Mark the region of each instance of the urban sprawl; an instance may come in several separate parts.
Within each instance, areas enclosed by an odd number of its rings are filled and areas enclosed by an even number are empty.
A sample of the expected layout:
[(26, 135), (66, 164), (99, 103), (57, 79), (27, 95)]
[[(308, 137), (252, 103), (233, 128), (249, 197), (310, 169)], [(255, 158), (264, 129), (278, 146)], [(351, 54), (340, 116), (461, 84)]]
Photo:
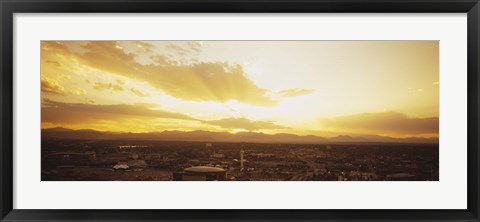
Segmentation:
[(439, 181), (439, 160), (438, 144), (360, 143), (316, 144), (235, 143), (207, 142), (150, 141), (68, 140), (42, 140), (42, 181), (49, 181)]

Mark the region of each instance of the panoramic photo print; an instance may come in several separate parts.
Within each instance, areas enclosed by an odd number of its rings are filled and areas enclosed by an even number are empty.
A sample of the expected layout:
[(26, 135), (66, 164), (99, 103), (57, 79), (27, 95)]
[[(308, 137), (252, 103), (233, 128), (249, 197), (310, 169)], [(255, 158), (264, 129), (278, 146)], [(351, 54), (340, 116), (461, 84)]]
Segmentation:
[(41, 41), (41, 181), (345, 181), (439, 181), (439, 41)]

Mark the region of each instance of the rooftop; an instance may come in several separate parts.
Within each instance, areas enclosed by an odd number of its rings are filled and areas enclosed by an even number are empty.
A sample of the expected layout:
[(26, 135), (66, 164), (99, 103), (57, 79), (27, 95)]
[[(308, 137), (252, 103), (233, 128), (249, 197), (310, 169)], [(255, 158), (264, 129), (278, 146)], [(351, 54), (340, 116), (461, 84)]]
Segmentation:
[(225, 170), (221, 168), (216, 167), (204, 166), (192, 166), (194, 167), (190, 167), (183, 170), (187, 172), (200, 173), (211, 173), (224, 172)]

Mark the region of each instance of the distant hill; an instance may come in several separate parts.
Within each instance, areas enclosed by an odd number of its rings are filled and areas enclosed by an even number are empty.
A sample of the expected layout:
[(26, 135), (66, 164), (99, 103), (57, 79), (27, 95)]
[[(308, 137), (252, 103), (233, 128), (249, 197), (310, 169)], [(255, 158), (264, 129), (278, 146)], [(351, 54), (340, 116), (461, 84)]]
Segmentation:
[(154, 140), (177, 141), (195, 141), (228, 142), (242, 142), (265, 143), (337, 143), (352, 142), (375, 143), (438, 143), (438, 138), (419, 138), (415, 137), (407, 138), (396, 138), (374, 135), (357, 136), (341, 135), (334, 137), (323, 137), (311, 135), (302, 136), (291, 134), (268, 134), (253, 132), (242, 132), (236, 133), (201, 131), (168, 131), (144, 133), (116, 132), (105, 132), (87, 129), (75, 130), (58, 127), (54, 128), (41, 129), (42, 140), (61, 139), (78, 139), (113, 140), (117, 139), (132, 140)]

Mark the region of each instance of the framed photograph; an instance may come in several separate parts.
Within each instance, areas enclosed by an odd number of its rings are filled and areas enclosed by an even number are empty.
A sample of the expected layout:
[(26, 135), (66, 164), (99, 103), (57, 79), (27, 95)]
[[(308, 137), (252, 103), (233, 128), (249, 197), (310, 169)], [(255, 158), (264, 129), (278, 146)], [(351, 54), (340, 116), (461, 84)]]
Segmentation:
[(139, 1), (121, 0), (65, 1), (61, 0), (15, 1), (1, 0), (1, 107), (1, 221), (300, 221), (479, 221), (479, 66), (479, 0), (376, 1), (366, 0), (313, 1), (269, 0), (264, 1), (168, 0)]

